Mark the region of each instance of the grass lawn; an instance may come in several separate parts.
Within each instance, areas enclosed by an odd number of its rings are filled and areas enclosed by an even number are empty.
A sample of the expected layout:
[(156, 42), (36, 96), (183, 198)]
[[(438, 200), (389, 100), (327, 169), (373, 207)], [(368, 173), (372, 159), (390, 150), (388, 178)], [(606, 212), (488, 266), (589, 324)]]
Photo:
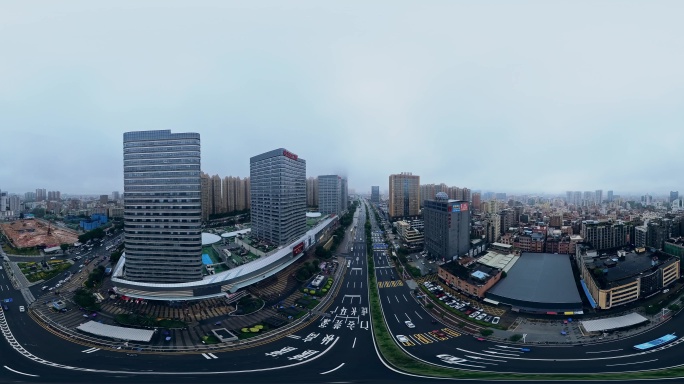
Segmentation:
[(22, 249), (14, 248), (5, 242), (2, 246), (3, 250), (5, 253), (13, 255), (36, 256), (40, 255), (40, 251), (38, 249), (34, 248), (24, 248)]
[[(42, 266), (38, 263), (34, 262), (24, 263), (18, 263), (18, 265), (25, 276), (29, 282), (35, 282), (41, 280), (48, 280), (58, 275), (62, 272), (70, 268), (71, 264), (67, 262), (58, 261), (60, 262), (50, 262), (49, 264), (52, 269), (48, 270), (43, 270)], [(32, 265), (38, 267), (34, 270), (29, 269)]]

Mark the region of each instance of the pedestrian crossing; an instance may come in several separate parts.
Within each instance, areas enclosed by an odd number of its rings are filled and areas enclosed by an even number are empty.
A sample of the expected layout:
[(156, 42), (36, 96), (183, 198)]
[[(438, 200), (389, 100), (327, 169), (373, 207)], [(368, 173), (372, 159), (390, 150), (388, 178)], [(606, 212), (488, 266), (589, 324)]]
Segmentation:
[(453, 338), (461, 336), (459, 332), (447, 327), (442, 329), (424, 333), (420, 333), (411, 335), (407, 335), (408, 341), (400, 342), (403, 346), (408, 347), (419, 345), (423, 345), (430, 344), (435, 342), (444, 341)]
[(215, 355), (211, 353), (202, 353), (202, 356), (206, 359), (217, 359), (219, 358)]
[(99, 348), (91, 348), (89, 349), (83, 350), (82, 353), (87, 353), (87, 354), (95, 352), (101, 349)]
[(381, 288), (386, 288), (403, 286), (404, 282), (401, 280), (390, 280), (386, 281), (378, 281), (378, 287)]

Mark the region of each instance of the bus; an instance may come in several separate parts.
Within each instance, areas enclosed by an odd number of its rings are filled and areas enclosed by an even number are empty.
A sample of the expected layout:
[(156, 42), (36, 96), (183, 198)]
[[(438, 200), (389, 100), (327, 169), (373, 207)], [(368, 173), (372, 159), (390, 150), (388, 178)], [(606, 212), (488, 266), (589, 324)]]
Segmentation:
[(677, 339), (677, 337), (673, 334), (667, 334), (667, 335), (651, 341), (644, 343), (636, 345), (633, 347), (635, 350), (642, 351), (648, 350), (653, 348), (667, 344)]

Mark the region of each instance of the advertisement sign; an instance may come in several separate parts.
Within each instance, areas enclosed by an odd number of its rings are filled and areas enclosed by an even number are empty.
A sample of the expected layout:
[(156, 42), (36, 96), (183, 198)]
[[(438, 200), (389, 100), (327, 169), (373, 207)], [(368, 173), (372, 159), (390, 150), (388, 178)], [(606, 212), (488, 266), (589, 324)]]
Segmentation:
[(293, 255), (296, 255), (302, 253), (304, 249), (304, 242), (301, 242), (293, 247)]
[(461, 203), (460, 206), (460, 210), (463, 211), (468, 211), (468, 203)]
[(461, 208), (459, 204), (454, 204), (452, 207), (452, 212), (460, 212)]
[(297, 160), (298, 159), (298, 155), (295, 154), (286, 150), (283, 150), (283, 155), (293, 160)]

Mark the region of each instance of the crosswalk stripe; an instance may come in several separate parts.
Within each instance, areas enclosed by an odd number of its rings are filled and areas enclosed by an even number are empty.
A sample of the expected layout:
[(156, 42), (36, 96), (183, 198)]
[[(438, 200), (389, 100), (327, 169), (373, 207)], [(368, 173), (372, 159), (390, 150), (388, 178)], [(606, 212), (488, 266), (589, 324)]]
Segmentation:
[(101, 349), (99, 348), (89, 348), (91, 349), (87, 349), (81, 352), (85, 353), (92, 353), (97, 351)]
[(207, 355), (208, 355), (215, 359), (218, 359), (218, 357), (212, 353), (207, 353)]
[(290, 334), (292, 335), (288, 335), (287, 337), (295, 339), (301, 339), (301, 336), (296, 336), (298, 335)]
[(211, 357), (204, 353), (202, 353), (202, 356), (206, 359), (212, 359)]

